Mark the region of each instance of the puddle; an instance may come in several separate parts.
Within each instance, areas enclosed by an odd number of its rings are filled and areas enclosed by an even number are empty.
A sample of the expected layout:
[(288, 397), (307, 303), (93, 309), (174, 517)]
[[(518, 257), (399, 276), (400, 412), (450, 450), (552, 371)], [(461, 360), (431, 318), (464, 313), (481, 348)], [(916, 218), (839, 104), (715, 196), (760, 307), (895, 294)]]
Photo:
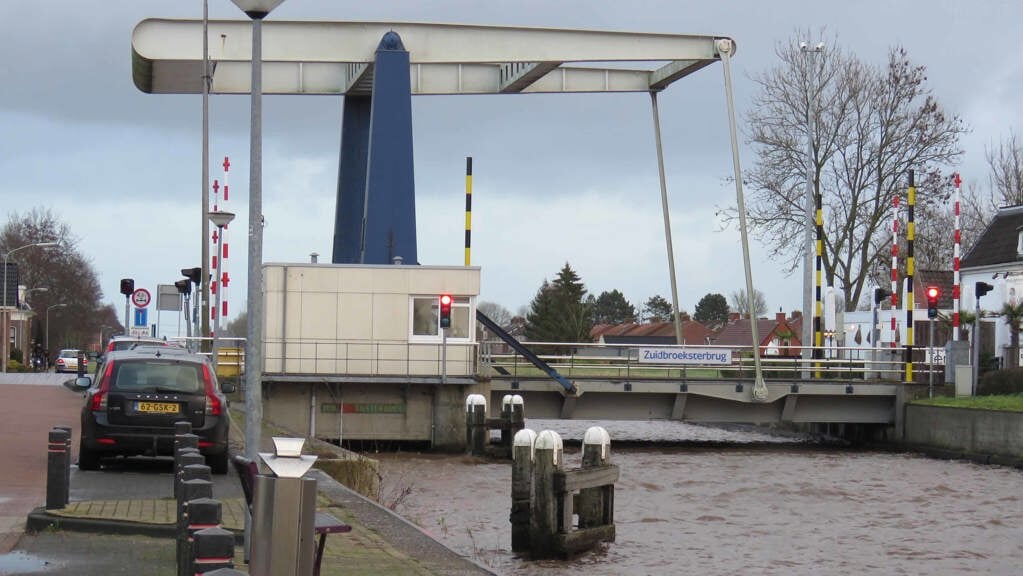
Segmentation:
[(30, 555), (20, 551), (16, 551), (4, 555), (0, 555), (0, 575), (25, 574), (40, 574), (48, 572), (59, 567), (59, 564)]

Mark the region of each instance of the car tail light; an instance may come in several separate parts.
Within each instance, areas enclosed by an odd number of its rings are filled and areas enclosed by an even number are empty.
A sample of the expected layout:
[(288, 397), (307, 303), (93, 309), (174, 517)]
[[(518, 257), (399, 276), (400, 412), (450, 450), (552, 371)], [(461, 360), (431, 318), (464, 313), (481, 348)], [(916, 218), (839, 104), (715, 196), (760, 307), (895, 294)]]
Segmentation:
[(206, 414), (212, 416), (220, 416), (222, 413), (222, 405), (214, 387), (212, 375), (208, 366), (203, 364), (203, 376), (206, 398)]
[(90, 398), (90, 410), (96, 412), (105, 411), (107, 407), (107, 395), (109, 388), (114, 362), (108, 362), (101, 379), (98, 389), (94, 392)]

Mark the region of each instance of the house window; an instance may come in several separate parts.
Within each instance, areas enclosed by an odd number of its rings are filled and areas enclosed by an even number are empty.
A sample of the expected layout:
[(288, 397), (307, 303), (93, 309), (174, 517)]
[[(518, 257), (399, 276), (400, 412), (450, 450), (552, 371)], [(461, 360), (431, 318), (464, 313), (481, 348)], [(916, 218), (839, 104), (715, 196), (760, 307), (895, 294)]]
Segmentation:
[[(410, 340), (419, 341), (438, 341), (442, 339), (440, 324), (439, 296), (435, 295), (428, 296), (414, 296), (410, 297), (411, 331)], [(451, 325), (447, 330), (447, 338), (469, 340), (472, 333), (470, 318), (471, 308), (470, 297), (455, 297), (452, 304), (451, 317)]]
[(1017, 230), (1017, 256), (1019, 257), (1023, 256), (1023, 230)]

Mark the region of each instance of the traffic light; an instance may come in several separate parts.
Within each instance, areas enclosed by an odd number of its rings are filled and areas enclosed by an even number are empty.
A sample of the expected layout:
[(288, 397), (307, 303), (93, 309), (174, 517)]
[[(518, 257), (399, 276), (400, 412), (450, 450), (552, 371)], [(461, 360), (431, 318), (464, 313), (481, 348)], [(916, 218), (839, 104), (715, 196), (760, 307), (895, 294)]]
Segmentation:
[(926, 288), (926, 293), (928, 308), (928, 318), (932, 319), (937, 317), (938, 305), (938, 299), (940, 295), (940, 289), (935, 286), (930, 286)]
[(127, 296), (131, 295), (134, 291), (134, 280), (130, 278), (120, 279), (120, 294)]
[(453, 300), (451, 295), (447, 294), (440, 295), (440, 324), (441, 328), (447, 328), (451, 326), (451, 307)]
[(891, 295), (890, 291), (878, 287), (874, 289), (874, 301), (875, 305), (880, 304), (883, 300), (887, 298)]
[(199, 266), (194, 268), (186, 268), (181, 270), (181, 274), (186, 277), (192, 282), (198, 286), (201, 282), (202, 269)]
[(975, 282), (975, 294), (978, 299), (986, 294), (995, 288), (990, 284), (981, 281)]
[(179, 293), (186, 296), (190, 295), (191, 291), (191, 283), (189, 279), (183, 279), (174, 282), (174, 285), (177, 289)]

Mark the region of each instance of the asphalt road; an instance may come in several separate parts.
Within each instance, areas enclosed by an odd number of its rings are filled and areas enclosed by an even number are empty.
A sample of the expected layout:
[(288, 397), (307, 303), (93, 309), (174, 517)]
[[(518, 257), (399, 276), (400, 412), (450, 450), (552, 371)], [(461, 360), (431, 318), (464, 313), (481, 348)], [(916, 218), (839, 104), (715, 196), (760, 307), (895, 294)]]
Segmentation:
[[(0, 451), (0, 576), (37, 574), (44, 575), (108, 576), (144, 574), (158, 576), (175, 574), (173, 540), (132, 536), (80, 533), (61, 531), (24, 534), (24, 526), (28, 513), (45, 504), (48, 432), (55, 426), (70, 426), (72, 430), (72, 462), (76, 462), (82, 394), (62, 386), (68, 375), (44, 374), (0, 374), (0, 405), (4, 408), (0, 422), (0, 438), (5, 439)], [(169, 458), (134, 458), (104, 461), (103, 470), (84, 472), (72, 466), (70, 484), (70, 500), (111, 500), (173, 497), (173, 461)], [(213, 476), (215, 493), (224, 497), (241, 497), (240, 486), (234, 474)]]
[(45, 487), (48, 433), (55, 426), (70, 426), (72, 430), (74, 454), (77, 454), (77, 434), (82, 396), (60, 385), (68, 375), (41, 374), (0, 374), (0, 404), (3, 408), (3, 416), (0, 420), (0, 438), (4, 438), (0, 450), (0, 554), (10, 551), (21, 535), (27, 514), (35, 508), (45, 504)]

